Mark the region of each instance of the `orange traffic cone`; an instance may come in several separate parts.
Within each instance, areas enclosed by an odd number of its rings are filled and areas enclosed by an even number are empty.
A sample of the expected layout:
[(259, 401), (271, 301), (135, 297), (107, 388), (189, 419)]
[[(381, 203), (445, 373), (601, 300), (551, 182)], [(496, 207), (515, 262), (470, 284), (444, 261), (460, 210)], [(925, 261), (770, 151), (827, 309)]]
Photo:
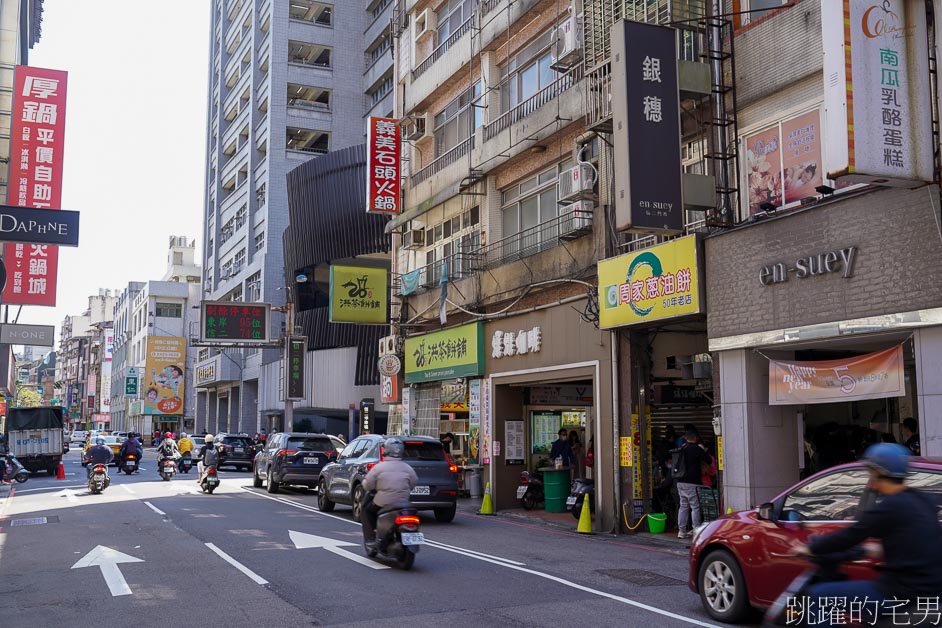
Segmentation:
[(56, 477), (57, 480), (65, 480), (66, 478), (64, 467), (63, 463), (60, 461), (57, 472)]

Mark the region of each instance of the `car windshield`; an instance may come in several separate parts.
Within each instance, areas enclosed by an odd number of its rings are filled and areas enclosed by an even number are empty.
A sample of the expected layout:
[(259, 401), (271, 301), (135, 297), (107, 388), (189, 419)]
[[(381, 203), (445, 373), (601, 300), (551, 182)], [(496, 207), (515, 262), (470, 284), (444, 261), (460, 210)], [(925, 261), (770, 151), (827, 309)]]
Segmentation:
[(223, 443), (228, 445), (241, 446), (252, 446), (252, 441), (247, 438), (238, 437), (232, 438), (228, 437), (223, 439)]
[(286, 449), (292, 449), (304, 451), (322, 452), (323, 453), (337, 451), (337, 449), (329, 438), (325, 437), (288, 437)]
[(405, 446), (404, 459), (438, 461), (446, 461), (445, 453), (442, 447), (439, 443), (435, 443), (420, 441), (406, 441)]

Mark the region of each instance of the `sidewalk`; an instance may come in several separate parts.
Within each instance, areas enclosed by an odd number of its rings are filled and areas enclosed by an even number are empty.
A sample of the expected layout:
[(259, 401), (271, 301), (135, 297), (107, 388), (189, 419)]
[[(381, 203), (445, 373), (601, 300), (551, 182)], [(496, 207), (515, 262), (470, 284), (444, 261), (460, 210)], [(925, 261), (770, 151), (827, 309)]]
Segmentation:
[[(521, 508), (514, 508), (497, 510), (494, 516), (499, 519), (510, 520), (555, 530), (576, 533), (578, 522), (570, 512), (556, 513), (548, 513), (541, 507), (530, 510)], [(685, 551), (690, 547), (690, 539), (678, 539), (675, 530), (659, 534), (653, 534), (647, 531), (647, 525), (644, 521), (635, 532), (611, 534), (603, 533), (599, 534), (657, 548)], [(458, 498), (458, 512), (477, 516), (481, 508), (482, 498)]]

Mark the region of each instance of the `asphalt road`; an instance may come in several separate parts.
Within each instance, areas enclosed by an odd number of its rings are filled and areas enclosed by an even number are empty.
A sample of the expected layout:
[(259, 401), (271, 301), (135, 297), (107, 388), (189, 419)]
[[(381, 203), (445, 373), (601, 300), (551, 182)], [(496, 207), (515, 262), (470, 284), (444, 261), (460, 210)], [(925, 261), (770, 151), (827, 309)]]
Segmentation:
[(431, 626), (673, 626), (714, 625), (686, 585), (687, 559), (681, 545), (646, 546), (627, 537), (577, 535), (533, 522), (460, 513), (453, 523), (441, 524), (423, 513), (422, 528), (427, 541), (409, 572), (364, 557), (359, 525), (350, 520), (349, 510), (339, 505), (335, 514), (318, 513), (314, 492), (288, 489), (275, 496), (252, 487), (249, 472), (221, 471), (221, 485), (213, 496), (199, 492), (194, 471), (165, 483), (157, 476), (153, 452), (146, 453), (141, 473), (130, 477), (112, 470), (112, 484), (101, 496), (87, 494), (84, 473), (75, 451), (67, 456), (65, 482), (38, 473), (0, 504), (0, 621), (9, 626), (105, 624), (147, 626), (213, 625), (220, 626), (346, 625)]

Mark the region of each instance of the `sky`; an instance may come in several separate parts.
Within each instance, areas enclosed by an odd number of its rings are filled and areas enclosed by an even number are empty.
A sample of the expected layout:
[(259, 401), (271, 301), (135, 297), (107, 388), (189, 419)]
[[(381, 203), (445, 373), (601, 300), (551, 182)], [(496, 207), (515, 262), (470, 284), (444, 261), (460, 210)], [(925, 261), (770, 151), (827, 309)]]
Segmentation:
[[(208, 66), (210, 5), (209, 0), (45, 0), (41, 41), (30, 51), (28, 65), (68, 71), (68, 85), (62, 209), (80, 211), (80, 246), (60, 248), (57, 307), (24, 306), (18, 322), (22, 324), (56, 325), (58, 338), (65, 315), (80, 315), (88, 305), (88, 297), (105, 288), (121, 291), (131, 281), (160, 280), (166, 268), (169, 236), (186, 236), (197, 240), (197, 262), (201, 259)], [(9, 321), (13, 321), (19, 306), (10, 306)]]

